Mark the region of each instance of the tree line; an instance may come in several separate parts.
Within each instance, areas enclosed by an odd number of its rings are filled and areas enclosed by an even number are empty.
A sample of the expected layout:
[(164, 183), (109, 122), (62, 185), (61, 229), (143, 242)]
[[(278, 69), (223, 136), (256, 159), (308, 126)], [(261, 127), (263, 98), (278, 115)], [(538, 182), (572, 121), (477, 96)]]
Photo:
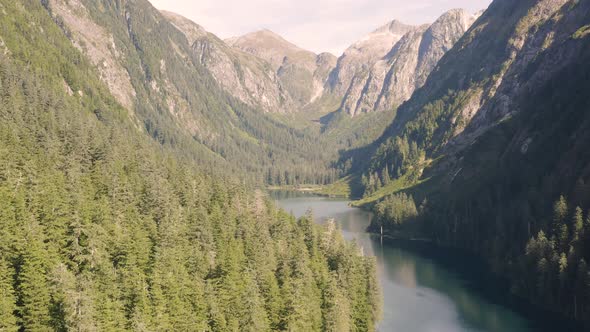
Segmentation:
[(0, 331), (138, 330), (143, 331), (265, 331), (273, 330), (324, 331), (373, 331), (380, 311), (380, 295), (374, 260), (363, 256), (357, 246), (343, 240), (334, 223), (319, 227), (309, 216), (298, 220), (277, 208), (234, 175), (208, 171), (192, 158), (152, 141), (114, 100), (100, 80), (95, 70), (71, 44), (38, 1), (28, 0), (17, 3), (3, 0), (0, 17), (0, 34), (8, 50), (0, 56)]
[(577, 319), (590, 316), (590, 271), (588, 267), (588, 259), (590, 259), (590, 210), (585, 215), (580, 206), (573, 208), (562, 195), (554, 204), (552, 222), (548, 228), (540, 231), (528, 241), (524, 254), (521, 258), (514, 277), (517, 281), (515, 285), (516, 291), (549, 307), (557, 306)]

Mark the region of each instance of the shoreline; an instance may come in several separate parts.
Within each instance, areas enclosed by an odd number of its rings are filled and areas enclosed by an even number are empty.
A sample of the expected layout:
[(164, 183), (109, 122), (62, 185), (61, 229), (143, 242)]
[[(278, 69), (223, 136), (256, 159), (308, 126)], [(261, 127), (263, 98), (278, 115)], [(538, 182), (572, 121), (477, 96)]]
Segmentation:
[(325, 193), (327, 192), (321, 191), (325, 188), (322, 186), (304, 186), (300, 187), (296, 186), (266, 186), (265, 189), (269, 191), (290, 191), (306, 193), (311, 193), (320, 196), (324, 197), (337, 198), (343, 198), (349, 200), (351, 199), (347, 195), (341, 194)]

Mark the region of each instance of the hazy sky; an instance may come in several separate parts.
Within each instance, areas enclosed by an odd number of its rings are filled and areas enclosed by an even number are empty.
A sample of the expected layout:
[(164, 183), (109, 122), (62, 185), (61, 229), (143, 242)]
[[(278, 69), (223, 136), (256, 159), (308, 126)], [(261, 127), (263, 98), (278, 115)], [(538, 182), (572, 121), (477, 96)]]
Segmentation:
[(269, 29), (281, 35), (288, 40), (304, 48), (317, 52), (328, 51), (338, 55), (349, 45), (374, 29), (394, 19), (410, 24), (419, 24), (432, 22), (445, 11), (454, 8), (463, 8), (473, 12), (486, 8), (492, 0), (150, 0), (155, 7), (175, 12), (189, 18), (222, 38), (232, 37), (265, 28)]

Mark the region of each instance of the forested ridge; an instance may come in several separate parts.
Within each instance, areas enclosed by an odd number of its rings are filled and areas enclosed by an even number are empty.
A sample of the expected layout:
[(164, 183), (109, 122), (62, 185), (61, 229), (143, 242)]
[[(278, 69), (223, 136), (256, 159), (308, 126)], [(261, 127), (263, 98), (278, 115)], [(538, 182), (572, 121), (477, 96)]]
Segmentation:
[(589, 97), (590, 47), (588, 32), (590, 21), (590, 1), (522, 1), (496, 0), (452, 50), (447, 53), (424, 87), (416, 92), (410, 101), (400, 107), (398, 114), (383, 136), (372, 145), (343, 157), (357, 160), (352, 166), (362, 185), (359, 202), (375, 212), (371, 230), (385, 232), (395, 236), (426, 237), (442, 245), (462, 248), (480, 255), (495, 271), (511, 280), (512, 290), (532, 303), (587, 323), (590, 316), (590, 275), (588, 271), (590, 231), (589, 225), (590, 193), (588, 189), (590, 157), (587, 146), (590, 139)]
[(201, 55), (197, 52), (199, 41), (192, 41), (180, 30), (146, 0), (126, 1), (101, 0), (97, 1), (81, 0), (70, 1), (49, 0), (43, 2), (46, 9), (63, 33), (100, 72), (101, 80), (110, 84), (110, 91), (129, 94), (130, 104), (125, 106), (139, 126), (144, 128), (153, 139), (165, 147), (194, 160), (205, 168), (222, 173), (235, 173), (250, 183), (295, 184), (325, 184), (336, 180), (341, 173), (332, 166), (331, 156), (317, 149), (316, 144), (319, 138), (317, 130), (290, 127), (273, 115), (246, 104), (220, 88), (201, 60)]
[(297, 114), (268, 114), (223, 90), (202, 60), (199, 48), (207, 39), (193, 40), (145, 0), (0, 0), (0, 331), (138, 330), (143, 331), (374, 331), (380, 314), (380, 293), (374, 260), (363, 256), (359, 247), (342, 239), (336, 224), (316, 225), (311, 214), (298, 220), (275, 207), (258, 188), (265, 186), (332, 185), (360, 200), (354, 203), (375, 212), (369, 230), (394, 236), (427, 238), (439, 244), (469, 250), (486, 260), (495, 272), (510, 279), (513, 292), (538, 305), (577, 320), (590, 322), (590, 143), (590, 0), (496, 0), (435, 67), (423, 87), (398, 108), (350, 117), (343, 111), (325, 111), (338, 103), (337, 96), (324, 96)]
[(233, 175), (212, 174), (195, 163), (195, 159), (150, 139), (145, 132), (114, 99), (99, 79), (95, 69), (70, 42), (39, 1), (0, 1), (0, 331), (136, 330), (145, 331), (254, 331), (277, 330), (306, 331), (373, 331), (380, 311), (380, 294), (373, 260), (362, 256), (359, 248), (343, 240), (335, 225), (317, 226), (309, 216), (298, 220), (279, 210)]

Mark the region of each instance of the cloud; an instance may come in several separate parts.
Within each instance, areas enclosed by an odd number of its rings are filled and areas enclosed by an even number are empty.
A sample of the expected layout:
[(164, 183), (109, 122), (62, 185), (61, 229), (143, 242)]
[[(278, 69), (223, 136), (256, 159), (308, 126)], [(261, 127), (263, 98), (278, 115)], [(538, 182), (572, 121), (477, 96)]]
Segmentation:
[(421, 24), (433, 21), (444, 12), (453, 8), (464, 8), (473, 12), (487, 7), (492, 0), (316, 0), (173, 0), (150, 0), (155, 7), (175, 12), (184, 15), (222, 38), (232, 37), (260, 29), (267, 28), (278, 33), (290, 41), (304, 48), (317, 52), (329, 51), (338, 55), (348, 46), (369, 32), (393, 19), (397, 19), (408, 24)]

